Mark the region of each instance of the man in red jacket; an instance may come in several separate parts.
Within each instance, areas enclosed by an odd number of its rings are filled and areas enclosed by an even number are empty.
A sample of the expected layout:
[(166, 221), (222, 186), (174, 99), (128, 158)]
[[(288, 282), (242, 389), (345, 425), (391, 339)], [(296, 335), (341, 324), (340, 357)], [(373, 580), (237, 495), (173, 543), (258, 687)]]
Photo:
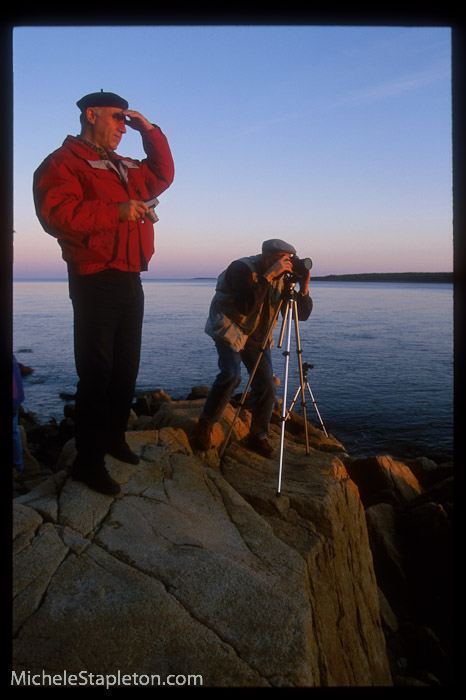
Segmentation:
[[(146, 200), (155, 198), (169, 187), (174, 177), (174, 165), (167, 139), (159, 128), (138, 112), (128, 109), (128, 102), (114, 93), (100, 91), (81, 98), (76, 104), (81, 111), (81, 133), (76, 137), (68, 136), (61, 147), (48, 156), (35, 172), (33, 190), (37, 216), (46, 232), (57, 238), (68, 268), (70, 296), (74, 313), (74, 348), (78, 381), (75, 416), (77, 457), (73, 465), (72, 477), (103, 493), (114, 494), (121, 490), (105, 469), (105, 453), (135, 464), (140, 460), (128, 447), (125, 436), (139, 365), (144, 300), (140, 272), (148, 269), (148, 263), (154, 252), (153, 225)], [(115, 152), (127, 126), (140, 132), (146, 157), (141, 161), (120, 156)]]

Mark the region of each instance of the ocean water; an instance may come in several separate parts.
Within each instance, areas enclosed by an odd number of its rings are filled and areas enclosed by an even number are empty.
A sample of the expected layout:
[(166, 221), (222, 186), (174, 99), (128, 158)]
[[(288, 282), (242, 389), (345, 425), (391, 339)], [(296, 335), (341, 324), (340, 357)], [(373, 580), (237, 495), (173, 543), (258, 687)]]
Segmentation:
[[(453, 453), (453, 288), (451, 284), (355, 282), (310, 282), (314, 308), (308, 321), (298, 323), (303, 361), (314, 366), (308, 373), (308, 382), (325, 427), (355, 455), (390, 454), (395, 457), (431, 456), (436, 459), (451, 458)], [(216, 280), (144, 280), (145, 314), (141, 362), (136, 391), (162, 388), (174, 399), (185, 399), (194, 385), (211, 385), (217, 371), (217, 356), (213, 342), (203, 331)], [(64, 400), (59, 394), (74, 394), (77, 380), (73, 356), (72, 313), (67, 281), (15, 281), (14, 287), (13, 349), (18, 361), (34, 369), (34, 373), (24, 378), (25, 399), (23, 409), (35, 413), (41, 422), (63, 419)], [(287, 406), (291, 403), (299, 386), (297, 346), (293, 327), (291, 341), (288, 379)], [(277, 396), (283, 397), (285, 366), (284, 349), (275, 346), (273, 350), (274, 371), (281, 381)], [(316, 425), (320, 423), (306, 387), (307, 417)], [(276, 345), (281, 327), (279, 322), (274, 334)], [(246, 370), (239, 391), (247, 384)], [(300, 411), (300, 398), (293, 409)]]

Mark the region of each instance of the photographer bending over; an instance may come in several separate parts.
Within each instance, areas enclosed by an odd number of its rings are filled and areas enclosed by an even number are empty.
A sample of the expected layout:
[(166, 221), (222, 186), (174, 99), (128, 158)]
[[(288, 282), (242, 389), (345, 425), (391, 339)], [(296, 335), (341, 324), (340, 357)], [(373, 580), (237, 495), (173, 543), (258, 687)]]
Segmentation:
[[(203, 451), (209, 449), (213, 426), (219, 421), (231, 397), (241, 380), (241, 360), (249, 373), (253, 371), (284, 288), (284, 276), (293, 274), (293, 259), (297, 252), (293, 246), (279, 239), (264, 241), (261, 254), (236, 260), (219, 276), (206, 325), (205, 332), (213, 338), (217, 347), (219, 372), (207, 398), (193, 438), (193, 446)], [(271, 357), (272, 332), (250, 387), (253, 393), (252, 422), (246, 446), (269, 459), (275, 453), (267, 441), (271, 415), (276, 401), (276, 386), (274, 381)], [(299, 280), (299, 291), (297, 301), (299, 320), (306, 321), (312, 310), (312, 301), (308, 293), (310, 269)]]

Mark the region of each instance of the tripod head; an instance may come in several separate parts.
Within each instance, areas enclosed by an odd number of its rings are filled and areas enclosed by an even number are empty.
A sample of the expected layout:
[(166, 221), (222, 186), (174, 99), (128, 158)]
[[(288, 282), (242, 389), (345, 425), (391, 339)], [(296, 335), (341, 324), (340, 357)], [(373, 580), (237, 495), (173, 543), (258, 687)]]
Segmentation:
[(295, 292), (295, 286), (297, 281), (298, 281), (296, 277), (291, 273), (285, 273), (283, 277), (284, 286), (282, 292), (282, 299), (287, 301), (294, 296)]

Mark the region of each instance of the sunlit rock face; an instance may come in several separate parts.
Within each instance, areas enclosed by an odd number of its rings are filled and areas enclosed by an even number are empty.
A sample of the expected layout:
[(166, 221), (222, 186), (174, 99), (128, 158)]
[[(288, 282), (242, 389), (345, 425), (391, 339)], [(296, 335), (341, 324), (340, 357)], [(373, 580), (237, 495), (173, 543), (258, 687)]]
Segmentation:
[[(107, 467), (122, 489), (116, 497), (99, 494), (69, 478), (67, 470), (75, 457), (73, 440), (64, 447), (56, 473), (14, 501), (14, 672), (55, 673), (130, 674), (163, 678), (196, 674), (209, 687), (387, 686), (392, 684), (379, 609), (379, 599), (362, 500), (344, 465), (345, 449), (333, 437), (311, 430), (309, 455), (303, 447), (302, 436), (287, 434), (281, 493), (277, 495), (277, 459), (267, 459), (247, 450), (241, 441), (248, 431), (250, 415), (242, 411), (221, 461), (217, 454), (235, 410), (230, 406), (214, 432), (214, 446), (206, 453), (193, 452), (189, 440), (204, 400), (164, 402), (142, 431), (135, 420), (127, 434), (128, 445), (141, 457), (136, 467), (108, 457)], [(278, 426), (273, 426), (270, 441), (278, 447)]]

